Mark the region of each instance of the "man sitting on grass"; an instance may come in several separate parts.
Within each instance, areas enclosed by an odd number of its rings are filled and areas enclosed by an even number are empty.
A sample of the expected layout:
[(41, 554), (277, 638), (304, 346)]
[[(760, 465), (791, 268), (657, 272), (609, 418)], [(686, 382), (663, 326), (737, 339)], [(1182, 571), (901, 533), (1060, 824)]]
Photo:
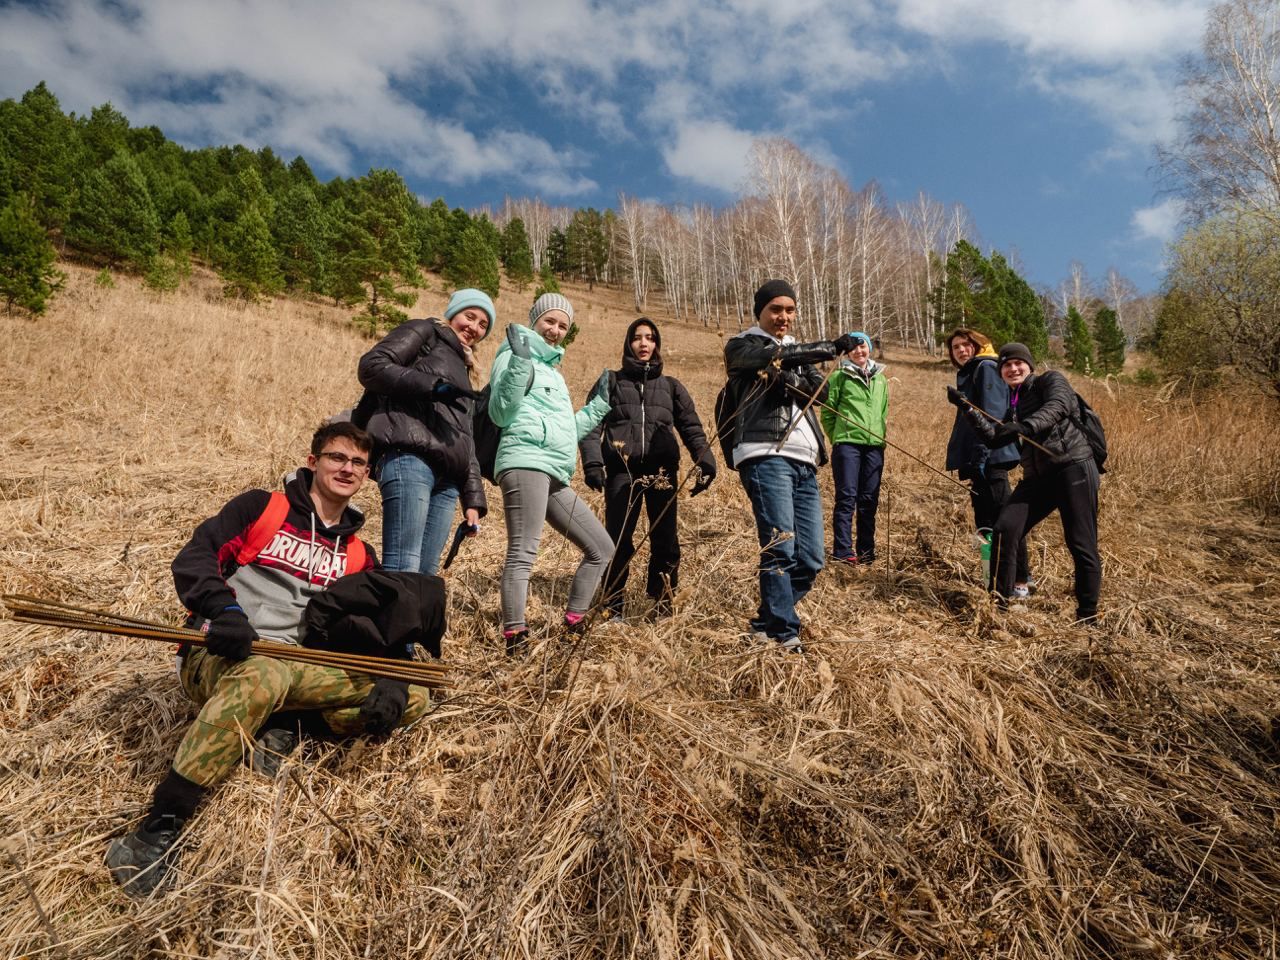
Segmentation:
[[(206, 646), (180, 650), (179, 676), (184, 691), (201, 709), (180, 743), (170, 771), (155, 789), (151, 807), (138, 830), (112, 842), (105, 858), (113, 878), (133, 896), (147, 896), (162, 884), (172, 864), (172, 847), (203, 797), (241, 763), (247, 743), (254, 769), (271, 776), (298, 742), (297, 726), (304, 717), (338, 735), (384, 734), (423, 715), (429, 702), (426, 688), (329, 667), (251, 655), (251, 643), (260, 638), (299, 644), (308, 602), (338, 578), (375, 568), (374, 552), (356, 537), (364, 515), (349, 503), (368, 478), (371, 438), (348, 421), (322, 425), (313, 437), (306, 466), (287, 477), (283, 494), (252, 489), (233, 498), (213, 517), (202, 523), (171, 565), (179, 598), (192, 615), (191, 625), (207, 631)], [(443, 589), (435, 577), (423, 595), (435, 644), (443, 630)], [(348, 618), (347, 634), (371, 633), (375, 626), (365, 618)]]

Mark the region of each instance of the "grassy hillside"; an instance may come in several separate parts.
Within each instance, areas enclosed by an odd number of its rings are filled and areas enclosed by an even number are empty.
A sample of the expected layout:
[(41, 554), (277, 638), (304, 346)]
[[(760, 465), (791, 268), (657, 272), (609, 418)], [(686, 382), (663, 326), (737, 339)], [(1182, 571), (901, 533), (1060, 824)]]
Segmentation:
[[(699, 500), (682, 502), (683, 580), (675, 618), (567, 643), (556, 632), (575, 553), (551, 533), (533, 576), (531, 655), (513, 663), (500, 652), (496, 584), (505, 544), (499, 503), (454, 566), (446, 653), (457, 685), (424, 721), (385, 744), (311, 745), (274, 783), (241, 771), (204, 807), (187, 832), (179, 887), (156, 902), (132, 903), (110, 882), (101, 861), (107, 842), (139, 816), (194, 710), (177, 689), (169, 648), (156, 644), (0, 622), (0, 949), (2, 957), (437, 958), (1276, 957), (1280, 869), (1280, 759), (1268, 726), (1280, 707), (1280, 420), (1273, 399), (1080, 385), (1106, 422), (1114, 454), (1102, 487), (1103, 624), (1089, 631), (1071, 628), (1070, 566), (1055, 517), (1035, 532), (1031, 553), (1041, 591), (1025, 617), (996, 615), (979, 586), (965, 491), (898, 452), (888, 454), (877, 567), (826, 572), (801, 610), (812, 632), (804, 658), (750, 645), (739, 637), (755, 601), (755, 546), (747, 499), (729, 471)], [(68, 290), (41, 321), (0, 317), (0, 587), (172, 622), (180, 618), (167, 563), (196, 523), (245, 487), (275, 485), (321, 419), (355, 400), (354, 364), (368, 344), (337, 309), (285, 302), (245, 309), (222, 300), (211, 282), (159, 298), (127, 282), (106, 290), (73, 267)], [(952, 416), (942, 391), (953, 375), (947, 364), (889, 350), (891, 440), (939, 468)], [(569, 289), (583, 330), (565, 362), (571, 389), (583, 396), (604, 365), (616, 365), (631, 306), (614, 292)], [(688, 383), (706, 419), (721, 378), (719, 333), (658, 314), (668, 370)], [(503, 291), (502, 320), (523, 320), (530, 297)], [(378, 544), (377, 490), (360, 495)], [(412, 313), (437, 313), (446, 300), (437, 288)], [(486, 366), (500, 338), (491, 335), (480, 351)]]

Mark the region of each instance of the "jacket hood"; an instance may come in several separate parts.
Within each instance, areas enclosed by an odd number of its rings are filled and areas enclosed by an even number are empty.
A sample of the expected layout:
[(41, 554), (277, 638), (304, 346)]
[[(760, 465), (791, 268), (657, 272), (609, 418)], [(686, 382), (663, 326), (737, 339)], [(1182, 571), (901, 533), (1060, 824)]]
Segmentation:
[(305, 467), (300, 467), (284, 476), (283, 483), (291, 512), (295, 512), (304, 518), (314, 518), (315, 528), (330, 536), (340, 536), (345, 539), (352, 537), (362, 528), (365, 519), (362, 511), (352, 503), (348, 503), (338, 523), (332, 527), (326, 527), (316, 512), (310, 493), (314, 471)]
[[(622, 372), (635, 378), (655, 378), (661, 375), (663, 362), (661, 356), (661, 333), (656, 323), (647, 317), (640, 317), (628, 326), (624, 339), (622, 357)], [(654, 332), (655, 349), (651, 358), (646, 364), (634, 356), (631, 349), (631, 343), (638, 326), (649, 326)]]
[(846, 358), (842, 358), (839, 363), (839, 368), (849, 374), (868, 382), (877, 375), (884, 372), (886, 366), (873, 359), (869, 359), (865, 368), (860, 368), (850, 360)]
[(796, 342), (794, 337), (790, 333), (781, 338), (777, 337), (765, 330), (760, 325), (756, 325), (749, 328), (745, 329), (734, 335), (733, 339), (741, 338), (749, 336), (761, 336), (767, 338), (775, 343), (788, 345)]
[(996, 355), (991, 347), (986, 347), (982, 352), (974, 355), (962, 366), (958, 368), (961, 375), (973, 375), (979, 366), (985, 361), (989, 361), (994, 364), (996, 360)]

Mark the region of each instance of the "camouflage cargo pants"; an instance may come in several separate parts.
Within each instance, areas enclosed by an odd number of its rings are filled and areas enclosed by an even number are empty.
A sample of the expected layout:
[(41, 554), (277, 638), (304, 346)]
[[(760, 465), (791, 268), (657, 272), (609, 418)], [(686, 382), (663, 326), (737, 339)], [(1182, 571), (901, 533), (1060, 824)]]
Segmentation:
[[(364, 732), (358, 720), (359, 709), (374, 685), (371, 677), (334, 668), (256, 656), (238, 662), (215, 656), (197, 647), (185, 657), (180, 672), (181, 683), (188, 696), (202, 708), (180, 743), (173, 764), (174, 771), (207, 788), (224, 779), (241, 761), (242, 753), (271, 713), (278, 710), (319, 710), (331, 729), (339, 735), (356, 735)], [(429, 691), (424, 687), (412, 685), (401, 725), (407, 725), (422, 716), (429, 705)]]

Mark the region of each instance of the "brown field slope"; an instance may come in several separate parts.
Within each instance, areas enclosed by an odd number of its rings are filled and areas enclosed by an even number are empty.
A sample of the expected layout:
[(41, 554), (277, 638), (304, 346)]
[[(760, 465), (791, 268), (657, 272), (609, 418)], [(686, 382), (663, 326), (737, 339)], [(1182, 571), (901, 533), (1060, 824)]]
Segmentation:
[[(901, 453), (888, 454), (877, 567), (826, 572), (804, 606), (810, 652), (795, 658), (739, 638), (754, 603), (755, 543), (744, 493), (727, 470), (704, 497), (682, 503), (683, 581), (674, 618), (568, 643), (556, 634), (575, 554), (551, 533), (534, 574), (531, 655), (513, 664), (498, 649), (496, 581), (505, 545), (499, 503), (454, 568), (446, 653), (456, 685), (423, 722), (383, 744), (310, 744), (274, 783), (241, 771), (206, 805), (187, 831), (177, 888), (147, 904), (126, 900), (100, 862), (108, 840), (136, 821), (194, 711), (177, 686), (165, 645), (0, 622), (0, 957), (436, 958), (1273, 957), (1280, 951), (1280, 760), (1268, 726), (1280, 707), (1280, 440), (1275, 401), (1245, 393), (1199, 397), (1082, 383), (1109, 428), (1114, 462), (1103, 483), (1104, 621), (1090, 632), (1071, 627), (1070, 567), (1055, 517), (1037, 530), (1031, 546), (1040, 592), (1023, 618), (996, 615), (978, 586), (965, 492)], [(0, 317), (0, 591), (33, 593), (150, 619), (179, 621), (167, 564), (195, 524), (242, 488), (275, 485), (321, 419), (355, 400), (354, 362), (369, 343), (332, 307), (282, 302), (248, 309), (223, 301), (207, 278), (180, 294), (154, 297), (128, 281), (104, 290), (74, 267), (68, 289), (40, 321)], [(890, 349), (891, 439), (938, 468), (950, 424), (947, 364)], [(616, 292), (571, 289), (583, 330), (565, 365), (571, 388), (583, 395), (603, 365), (615, 365), (630, 307)], [(720, 335), (697, 324), (664, 321), (665, 357), (708, 417), (720, 376)], [(499, 312), (521, 320), (530, 297), (504, 290)], [(376, 488), (360, 495), (379, 543)], [(445, 297), (426, 293), (413, 315), (437, 313)], [(482, 344), (486, 366), (500, 338)]]

